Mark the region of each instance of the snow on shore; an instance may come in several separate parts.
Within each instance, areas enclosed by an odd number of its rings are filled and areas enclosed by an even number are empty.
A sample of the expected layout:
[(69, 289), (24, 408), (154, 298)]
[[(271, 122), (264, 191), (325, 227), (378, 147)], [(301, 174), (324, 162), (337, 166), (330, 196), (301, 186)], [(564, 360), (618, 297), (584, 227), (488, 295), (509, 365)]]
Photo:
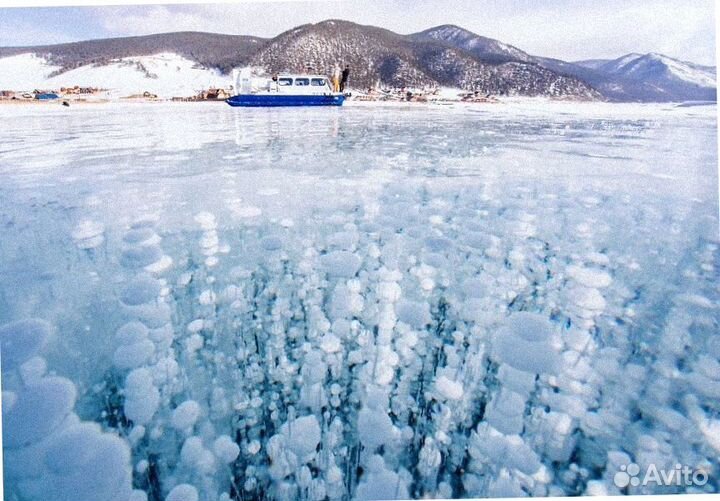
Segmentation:
[[(222, 74), (216, 69), (203, 68), (198, 64), (177, 54), (166, 52), (148, 56), (136, 56), (118, 59), (104, 65), (89, 64), (54, 75), (62, 68), (40, 55), (32, 53), (25, 53), (0, 59), (0, 90), (24, 91), (43, 90), (58, 90), (63, 87), (91, 87), (107, 90), (101, 94), (105, 98), (116, 98), (142, 94), (146, 91), (161, 98), (196, 96), (201, 90), (212, 88), (226, 88), (232, 84), (231, 76)], [(456, 101), (466, 92), (459, 88), (441, 87), (431, 100)]]
[(213, 87), (227, 87), (232, 83), (229, 76), (221, 74), (218, 70), (202, 68), (196, 63), (173, 53), (160, 53), (155, 55), (123, 58), (106, 65), (86, 65), (52, 76), (60, 67), (49, 62), (46, 58), (30, 53), (26, 53), (0, 59), (0, 89), (20, 91), (30, 91), (34, 89), (58, 89), (62, 87), (93, 87), (110, 90), (109, 97), (119, 97), (141, 93), (147, 91), (160, 97), (187, 96), (195, 95), (201, 90)]

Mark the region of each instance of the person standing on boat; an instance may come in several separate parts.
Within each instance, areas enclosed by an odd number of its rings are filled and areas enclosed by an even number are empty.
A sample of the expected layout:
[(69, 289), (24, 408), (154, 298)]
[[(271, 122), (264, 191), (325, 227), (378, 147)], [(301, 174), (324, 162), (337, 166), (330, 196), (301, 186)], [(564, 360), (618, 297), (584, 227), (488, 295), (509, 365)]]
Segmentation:
[(340, 90), (340, 69), (338, 65), (336, 64), (333, 71), (332, 76), (332, 80), (333, 92), (339, 92)]
[(340, 83), (340, 92), (344, 92), (345, 88), (347, 84), (350, 72), (350, 66), (346, 65), (345, 69), (342, 72), (342, 77)]

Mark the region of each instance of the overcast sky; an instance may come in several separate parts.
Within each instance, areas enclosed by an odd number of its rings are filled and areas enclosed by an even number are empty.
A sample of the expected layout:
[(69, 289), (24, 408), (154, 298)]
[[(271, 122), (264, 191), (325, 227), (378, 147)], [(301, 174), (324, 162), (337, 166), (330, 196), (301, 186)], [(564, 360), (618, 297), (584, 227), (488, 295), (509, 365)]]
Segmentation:
[[(400, 33), (411, 33), (442, 24), (457, 24), (478, 34), (501, 40), (533, 54), (572, 60), (591, 58), (614, 58), (630, 52), (656, 52), (703, 64), (715, 65), (715, 0), (372, 0), (266, 1), (255, 0), (218, 4), (46, 7), (20, 8), (4, 0), (0, 5), (0, 46), (44, 44), (117, 36), (126, 36), (185, 30), (254, 35), (269, 37), (301, 24), (335, 18), (384, 27)], [(39, 0), (32, 5), (74, 4)]]

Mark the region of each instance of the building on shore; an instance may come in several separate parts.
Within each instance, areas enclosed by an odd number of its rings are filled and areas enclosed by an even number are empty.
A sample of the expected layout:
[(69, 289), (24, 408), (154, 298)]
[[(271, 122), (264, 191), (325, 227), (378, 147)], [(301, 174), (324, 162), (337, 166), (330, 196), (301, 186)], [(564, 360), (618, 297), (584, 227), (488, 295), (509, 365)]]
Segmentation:
[(95, 94), (100, 92), (100, 88), (90, 87), (83, 87), (76, 85), (72, 87), (61, 87), (60, 92), (65, 95), (80, 95)]
[(230, 97), (230, 93), (226, 89), (220, 88), (209, 88), (211, 89), (201, 91), (197, 96), (199, 100), (224, 100)]

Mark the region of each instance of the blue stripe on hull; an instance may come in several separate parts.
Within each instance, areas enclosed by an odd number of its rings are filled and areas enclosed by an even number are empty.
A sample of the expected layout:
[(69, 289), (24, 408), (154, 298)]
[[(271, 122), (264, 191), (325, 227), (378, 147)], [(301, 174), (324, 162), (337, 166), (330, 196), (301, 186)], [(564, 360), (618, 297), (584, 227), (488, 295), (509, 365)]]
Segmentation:
[(291, 95), (273, 94), (269, 95), (265, 94), (247, 94), (233, 96), (225, 100), (229, 105), (243, 107), (267, 107), (290, 106), (341, 106), (346, 98), (342, 95)]

